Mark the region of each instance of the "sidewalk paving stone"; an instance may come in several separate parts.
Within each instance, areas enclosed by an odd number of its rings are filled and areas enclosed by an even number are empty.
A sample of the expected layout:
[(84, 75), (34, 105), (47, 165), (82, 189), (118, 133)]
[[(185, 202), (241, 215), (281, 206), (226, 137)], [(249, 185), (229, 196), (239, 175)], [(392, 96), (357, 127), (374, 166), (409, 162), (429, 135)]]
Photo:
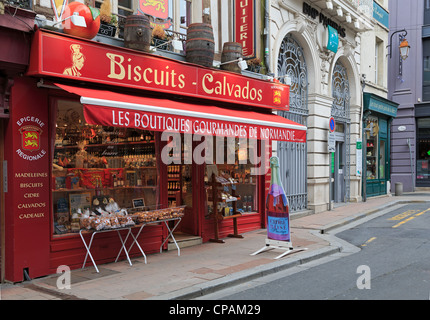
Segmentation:
[(99, 266), (100, 274), (96, 273), (92, 264), (83, 269), (72, 270), (72, 288), (60, 290), (56, 286), (57, 274), (16, 284), (0, 284), (0, 299), (5, 300), (74, 300), (78, 299), (99, 300), (117, 299), (122, 300), (151, 300), (190, 299), (236, 284), (279, 271), (342, 251), (342, 242), (328, 240), (319, 234), (328, 232), (335, 228), (366, 217), (396, 204), (430, 201), (430, 192), (421, 192), (405, 194), (399, 197), (385, 196), (367, 199), (367, 202), (353, 203), (339, 206), (330, 211), (291, 218), (291, 234), (294, 248), (307, 248), (307, 250), (288, 255), (278, 260), (273, 259), (283, 252), (275, 249), (251, 257), (252, 253), (265, 246), (266, 230), (256, 230), (244, 234), (244, 239), (225, 238), (225, 244), (207, 243), (181, 249), (181, 256), (175, 250), (148, 255), (148, 264), (144, 263), (143, 257), (132, 258), (133, 267), (126, 260)]

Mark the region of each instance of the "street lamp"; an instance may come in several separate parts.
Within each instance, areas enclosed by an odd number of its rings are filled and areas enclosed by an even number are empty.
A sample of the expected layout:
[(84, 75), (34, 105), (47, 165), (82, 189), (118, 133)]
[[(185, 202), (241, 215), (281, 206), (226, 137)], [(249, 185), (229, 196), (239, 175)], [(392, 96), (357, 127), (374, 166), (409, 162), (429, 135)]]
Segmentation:
[(392, 55), (392, 39), (395, 34), (403, 32), (401, 33), (404, 33), (400, 35), (400, 39), (403, 39), (399, 47), (400, 51), (400, 55), (404, 61), (407, 57), (408, 56), (410, 47), (406, 39), (407, 32), (404, 28), (403, 30), (400, 30), (393, 32), (390, 38), (390, 42), (387, 48), (389, 47), (390, 49), (388, 55), (391, 59)]
[(403, 60), (406, 60), (409, 54), (410, 45), (406, 39), (407, 38), (403, 38), (403, 39), (399, 46), (400, 51), (400, 55)]

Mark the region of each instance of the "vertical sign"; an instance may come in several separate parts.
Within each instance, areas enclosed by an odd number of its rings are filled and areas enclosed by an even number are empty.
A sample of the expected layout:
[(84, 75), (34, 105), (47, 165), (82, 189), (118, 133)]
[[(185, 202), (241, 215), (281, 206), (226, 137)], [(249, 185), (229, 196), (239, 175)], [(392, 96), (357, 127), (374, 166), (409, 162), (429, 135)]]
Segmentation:
[(50, 140), (49, 133), (48, 100), (44, 91), (38, 89), (30, 78), (21, 78), (15, 81), (12, 93), (13, 109), (8, 127), (5, 133), (5, 150), (11, 150), (4, 155), (8, 165), (8, 194), (5, 198), (5, 206), (8, 210), (5, 223), (7, 227), (6, 240), (10, 245), (6, 250), (6, 278), (12, 281), (23, 281), (23, 268), (28, 268), (30, 277), (33, 278), (45, 275), (50, 266), (50, 236), (51, 232), (50, 201), (50, 169), (49, 146)]
[(335, 152), (336, 143), (335, 140), (335, 121), (333, 117), (332, 116), (329, 120), (329, 124), (328, 143), (328, 152)]
[(362, 174), (362, 166), (363, 168), (362, 161), (362, 140), (360, 139), (358, 139), (356, 143), (356, 164), (357, 176), (361, 176)]
[(326, 45), (327, 50), (337, 53), (339, 44), (339, 40), (338, 31), (334, 28), (328, 25), (327, 28), (328, 36), (327, 47)]
[(235, 41), (242, 45), (243, 58), (251, 58), (255, 57), (255, 25), (254, 21), (255, 13), (255, 0), (235, 0), (235, 16), (235, 22), (234, 35)]

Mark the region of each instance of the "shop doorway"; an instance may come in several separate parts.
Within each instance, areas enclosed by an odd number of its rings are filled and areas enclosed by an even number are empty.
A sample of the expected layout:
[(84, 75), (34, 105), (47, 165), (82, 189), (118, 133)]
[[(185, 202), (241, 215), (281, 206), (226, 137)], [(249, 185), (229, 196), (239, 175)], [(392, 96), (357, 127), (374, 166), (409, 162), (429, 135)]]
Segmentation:
[[(185, 206), (184, 215), (181, 221), (174, 232), (174, 236), (179, 246), (182, 248), (202, 243), (201, 232), (199, 225), (199, 198), (195, 186), (202, 185), (199, 171), (199, 167), (195, 165), (194, 160), (192, 156), (193, 152), (193, 147), (195, 143), (192, 139), (191, 135), (181, 134), (180, 137), (181, 146), (176, 146), (180, 152), (176, 154), (178, 161), (167, 166), (168, 194), (168, 203), (169, 207), (181, 206)], [(168, 250), (176, 250), (176, 246), (173, 241), (173, 239), (169, 239), (169, 243)]]
[(335, 151), (331, 155), (331, 200), (335, 203), (339, 203), (346, 202), (346, 190), (347, 182), (346, 184), (347, 170), (347, 150), (346, 135), (345, 130), (346, 124), (337, 122), (334, 134), (335, 138)]
[(345, 160), (344, 162), (345, 156), (345, 145), (343, 141), (336, 141), (336, 146), (334, 160), (334, 178), (333, 185), (334, 183), (333, 190), (334, 190), (333, 194), (334, 198), (332, 200), (336, 203), (344, 202), (345, 194)]
[[(180, 171), (179, 176), (177, 180), (179, 192), (177, 196), (179, 195), (179, 199), (177, 205), (185, 206), (185, 212), (180, 224), (178, 227), (178, 231), (186, 234), (193, 235), (197, 235), (198, 231), (196, 227), (193, 207), (193, 192), (192, 188), (193, 182), (193, 169), (191, 164), (184, 164), (180, 166)], [(169, 178), (169, 183), (172, 183)]]
[(332, 95), (334, 99), (331, 112), (331, 116), (335, 119), (336, 123), (335, 135), (336, 145), (336, 150), (334, 160), (332, 163), (332, 172), (334, 180), (332, 183), (332, 200), (336, 203), (349, 201), (350, 195), (350, 159), (351, 155), (350, 144), (350, 133), (351, 129), (350, 110), (350, 93), (348, 77), (346, 68), (337, 60), (333, 71), (332, 86)]

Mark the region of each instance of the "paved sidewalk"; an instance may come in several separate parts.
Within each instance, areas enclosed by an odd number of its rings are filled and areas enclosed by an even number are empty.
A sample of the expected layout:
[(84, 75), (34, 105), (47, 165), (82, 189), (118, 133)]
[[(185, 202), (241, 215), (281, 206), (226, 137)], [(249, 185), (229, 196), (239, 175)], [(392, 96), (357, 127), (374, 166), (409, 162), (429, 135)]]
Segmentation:
[(307, 250), (291, 254), (277, 260), (273, 259), (283, 252), (277, 249), (251, 256), (250, 254), (265, 246), (266, 230), (260, 230), (244, 233), (244, 239), (225, 238), (225, 244), (209, 243), (181, 249), (181, 256), (174, 250), (147, 256), (148, 264), (144, 263), (143, 257), (132, 259), (133, 267), (127, 261), (98, 265), (100, 273), (96, 273), (93, 266), (71, 271), (71, 289), (57, 289), (58, 274), (21, 283), (1, 285), (0, 298), (4, 300), (72, 300), (86, 299), (91, 300), (149, 300), (190, 299), (202, 296), (224, 288), (279, 271), (342, 251), (342, 243), (320, 235), (341, 226), (370, 216), (382, 210), (398, 205), (419, 202), (430, 201), (430, 193), (421, 191), (400, 196), (383, 196), (369, 199), (365, 202), (342, 205), (330, 211), (301, 217), (293, 215), (291, 223), (292, 240), (294, 248), (307, 248)]

